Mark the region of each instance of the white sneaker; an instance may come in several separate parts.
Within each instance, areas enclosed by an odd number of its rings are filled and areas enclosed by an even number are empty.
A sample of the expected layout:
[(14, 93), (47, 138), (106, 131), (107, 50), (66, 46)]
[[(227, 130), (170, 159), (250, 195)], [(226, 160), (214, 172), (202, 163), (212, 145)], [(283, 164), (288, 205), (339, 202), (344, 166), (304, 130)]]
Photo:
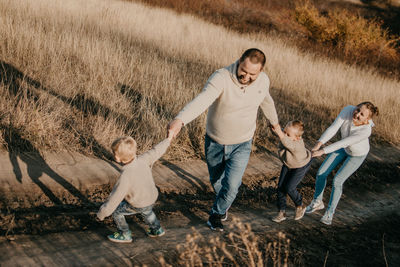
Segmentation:
[(331, 225), (332, 223), (333, 216), (331, 215), (329, 216), (326, 212), (320, 220), (320, 222), (321, 222), (327, 225)]
[(228, 217), (228, 211), (226, 211), (226, 213), (222, 216), (221, 220), (222, 222), (227, 221)]
[(230, 205), (229, 208), (228, 207), (224, 215), (222, 215), (221, 220), (222, 222), (227, 221), (228, 217), (228, 210), (230, 209)]
[(311, 203), (306, 208), (306, 209), (305, 213), (310, 214), (308, 213), (313, 213), (315, 211), (320, 210), (324, 208), (324, 204), (321, 200), (315, 199), (313, 199)]

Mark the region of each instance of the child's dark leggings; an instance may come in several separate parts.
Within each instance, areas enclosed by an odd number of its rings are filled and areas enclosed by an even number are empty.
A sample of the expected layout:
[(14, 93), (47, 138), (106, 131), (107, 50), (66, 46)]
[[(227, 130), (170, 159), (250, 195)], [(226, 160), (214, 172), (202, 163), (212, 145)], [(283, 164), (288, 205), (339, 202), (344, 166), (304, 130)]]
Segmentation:
[(285, 165), (282, 166), (282, 168), (279, 179), (277, 191), (278, 191), (277, 198), (278, 196), (278, 201), (277, 205), (279, 210), (282, 211), (286, 209), (286, 195), (288, 194), (294, 203), (296, 207), (302, 205), (302, 198), (301, 194), (297, 191), (297, 187), (300, 182), (303, 178), (311, 166), (312, 158), (309, 163), (304, 166), (300, 168), (296, 168), (292, 169), (289, 168)]

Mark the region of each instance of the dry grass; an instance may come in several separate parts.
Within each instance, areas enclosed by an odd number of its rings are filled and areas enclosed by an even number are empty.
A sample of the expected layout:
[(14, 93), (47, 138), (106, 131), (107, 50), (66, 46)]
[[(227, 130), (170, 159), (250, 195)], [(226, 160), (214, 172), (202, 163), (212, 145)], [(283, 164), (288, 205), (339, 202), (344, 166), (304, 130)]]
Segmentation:
[[(268, 57), (267, 70), (273, 85), (272, 93), (276, 100), (282, 123), (294, 118), (302, 119), (306, 123), (308, 135), (317, 138), (344, 105), (370, 100), (380, 107), (382, 114), (377, 121), (376, 133), (384, 139), (396, 143), (400, 141), (400, 134), (397, 116), (399, 112), (399, 81), (381, 77), (372, 69), (366, 70), (300, 53), (296, 48), (288, 46), (279, 39), (261, 35), (241, 35), (187, 15), (180, 15), (164, 9), (153, 8), (130, 2), (94, 0), (82, 1), (72, 0), (68, 1), (52, 0), (24, 1), (0, 0), (0, 105), (1, 143), (9, 149), (38, 150), (53, 150), (68, 149), (98, 156), (108, 156), (108, 146), (114, 138), (123, 135), (130, 135), (137, 139), (140, 152), (164, 138), (166, 125), (188, 101), (198, 93), (211, 73), (216, 69), (232, 63), (248, 47), (260, 47)], [(203, 115), (184, 130), (168, 154), (169, 158), (182, 159), (202, 154), (205, 115)], [(263, 146), (268, 133), (262, 119), (257, 130), (256, 145)]]
[[(349, 64), (356, 64), (362, 66), (373, 66), (378, 68), (380, 72), (386, 75), (398, 75), (400, 71), (400, 30), (398, 21), (400, 10), (393, 1), (361, 1), (364, 3), (356, 3), (359, 1), (323, 1), (315, 0), (289, 1), (267, 0), (246, 0), (217, 1), (207, 0), (202, 1), (190, 0), (126, 0), (134, 2), (138, 1), (154, 6), (168, 8), (181, 13), (192, 14), (218, 25), (222, 25), (228, 29), (243, 33), (276, 34), (305, 51), (322, 55), (326, 57), (338, 59)], [(389, 30), (393, 36), (388, 35)]]
[(161, 257), (160, 260), (161, 265), (167, 267), (175, 265), (195, 267), (196, 266), (248, 266), (252, 267), (261, 266), (288, 266), (288, 260), (290, 252), (290, 240), (286, 238), (285, 234), (279, 232), (277, 241), (266, 243), (253, 233), (249, 224), (244, 224), (237, 218), (233, 218), (230, 232), (226, 237), (222, 236), (218, 236), (208, 239), (193, 229), (193, 234), (187, 235), (185, 244), (177, 247), (179, 257), (177, 263), (175, 259), (170, 263), (165, 258)]
[(400, 56), (396, 48), (397, 43), (400, 39), (392, 36), (382, 28), (382, 22), (375, 19), (365, 19), (344, 9), (334, 9), (329, 11), (327, 15), (322, 15), (315, 6), (308, 1), (304, 1), (297, 4), (295, 9), (297, 22), (303, 26), (311, 39), (331, 49), (337, 50), (337, 53), (342, 53), (344, 58), (349, 62), (368, 63), (372, 63), (376, 65), (383, 64), (394, 67), (400, 61)]
[[(211, 22), (242, 33), (254, 33), (258, 32), (267, 33), (273, 30), (284, 30), (294, 26), (295, 22), (290, 17), (290, 7), (294, 7), (292, 1), (266, 0), (249, 0), (245, 1), (239, 0), (233, 0), (229, 1), (223, 0), (205, 0), (201, 1), (193, 0), (126, 0), (133, 2), (141, 2), (150, 5), (172, 9), (180, 13), (192, 14), (198, 16)], [(275, 22), (280, 22), (279, 25)]]

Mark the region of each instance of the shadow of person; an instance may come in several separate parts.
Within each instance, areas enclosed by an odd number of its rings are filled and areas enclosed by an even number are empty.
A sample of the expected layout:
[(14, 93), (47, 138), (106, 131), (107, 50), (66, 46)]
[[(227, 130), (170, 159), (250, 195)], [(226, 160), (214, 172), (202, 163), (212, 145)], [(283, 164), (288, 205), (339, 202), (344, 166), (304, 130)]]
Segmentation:
[[(176, 192), (161, 192), (159, 195), (158, 202), (155, 206), (155, 211), (157, 215), (160, 215), (160, 219), (162, 222), (167, 214), (174, 214), (178, 213), (185, 222), (187, 220), (186, 226), (197, 226), (206, 222), (206, 220), (210, 211), (210, 202), (214, 201), (215, 194), (210, 191), (205, 191), (203, 192), (192, 193)], [(169, 220), (169, 217), (164, 219)], [(182, 221), (181, 219), (178, 221)]]
[(207, 185), (199, 178), (193, 175), (176, 165), (166, 160), (162, 159), (158, 160), (165, 166), (169, 168), (172, 171), (179, 177), (186, 181), (190, 184), (198, 191), (207, 191)]
[(128, 85), (118, 83), (117, 87), (118, 86), (122, 95), (133, 103), (138, 103), (143, 102), (147, 108), (148, 108), (154, 112), (157, 116), (161, 118), (165, 117), (168, 118), (172, 118), (174, 115), (170, 109), (164, 104), (163, 104), (159, 101), (153, 97), (144, 95), (137, 89)]
[(83, 204), (90, 204), (91, 202), (77, 189), (73, 185), (58, 174), (48, 165), (39, 152), (29, 141), (22, 137), (18, 130), (10, 125), (1, 125), (1, 126), (4, 130), (4, 139), (9, 149), (9, 156), (11, 164), (12, 164), (14, 173), (18, 182), (22, 183), (22, 174), (21, 169), (18, 163), (18, 158), (26, 163), (28, 175), (32, 180), (54, 204), (59, 205), (65, 204), (40, 180), (44, 173), (64, 188), (75, 197)]
[[(72, 98), (61, 95), (49, 88), (44, 87), (41, 83), (31, 78), (23, 73), (15, 67), (5, 62), (0, 61), (0, 83), (2, 83), (8, 88), (9, 92), (17, 98), (18, 102), (23, 98), (31, 99), (35, 103), (39, 100), (40, 96), (39, 92), (42, 91), (51, 95), (72, 107), (75, 107), (86, 115), (100, 115), (106, 118), (109, 116), (117, 116), (123, 123), (127, 122), (127, 118), (119, 114), (116, 114), (108, 108), (103, 106), (97, 101), (89, 97), (79, 94)], [(104, 160), (112, 167), (118, 171), (121, 169), (112, 162), (113, 157), (92, 135), (83, 133), (74, 128), (74, 130), (77, 134), (81, 145), (84, 147), (91, 147), (94, 155), (99, 158)], [(20, 174), (18, 174), (18, 169), (15, 165), (16, 163), (14, 158), (12, 162), (16, 175), (18, 181)], [(22, 87), (22, 83), (24, 80), (30, 87)], [(71, 127), (66, 121), (66, 127)]]

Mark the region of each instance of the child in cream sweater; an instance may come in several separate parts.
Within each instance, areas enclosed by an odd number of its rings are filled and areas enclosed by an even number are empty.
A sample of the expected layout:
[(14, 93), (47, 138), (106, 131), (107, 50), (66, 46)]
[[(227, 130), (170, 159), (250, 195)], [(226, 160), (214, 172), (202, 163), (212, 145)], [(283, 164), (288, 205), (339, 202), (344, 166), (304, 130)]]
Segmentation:
[(169, 146), (173, 136), (170, 132), (167, 138), (155, 146), (150, 150), (136, 157), (137, 146), (135, 140), (131, 137), (121, 137), (114, 141), (112, 145), (112, 150), (116, 161), (124, 165), (122, 172), (111, 193), (107, 200), (101, 207), (97, 214), (98, 219), (101, 221), (106, 217), (112, 215), (119, 231), (107, 237), (110, 241), (122, 243), (128, 243), (132, 242), (132, 234), (126, 221), (124, 216), (138, 213), (142, 215), (149, 228), (146, 233), (151, 237), (163, 236), (165, 232), (155, 214), (152, 208), (158, 197), (158, 191), (155, 185), (151, 170), (153, 163), (159, 159), (166, 151)]

